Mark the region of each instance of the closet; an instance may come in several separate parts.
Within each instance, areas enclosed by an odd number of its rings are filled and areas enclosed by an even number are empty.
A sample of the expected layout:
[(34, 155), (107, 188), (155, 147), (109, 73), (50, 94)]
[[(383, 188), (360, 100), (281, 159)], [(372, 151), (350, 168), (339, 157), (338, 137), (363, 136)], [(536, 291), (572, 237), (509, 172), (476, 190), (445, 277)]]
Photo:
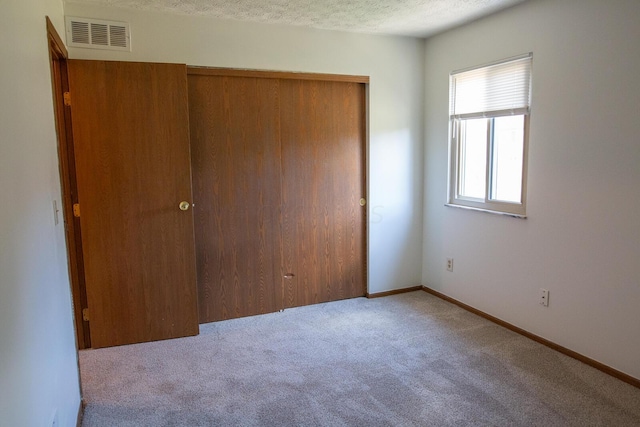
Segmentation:
[(365, 270), (365, 87), (363, 82), (335, 81), (336, 76), (315, 77), (285, 73), (189, 68), (188, 82), (196, 232), (196, 249), (198, 280), (199, 318), (201, 323), (271, 312), (286, 308), (361, 296), (366, 293)]
[(361, 296), (366, 294), (366, 77), (304, 74), (187, 67), (183, 65), (70, 60), (69, 73), (79, 210), (91, 341), (94, 348), (198, 334), (198, 323), (272, 312), (298, 306)]

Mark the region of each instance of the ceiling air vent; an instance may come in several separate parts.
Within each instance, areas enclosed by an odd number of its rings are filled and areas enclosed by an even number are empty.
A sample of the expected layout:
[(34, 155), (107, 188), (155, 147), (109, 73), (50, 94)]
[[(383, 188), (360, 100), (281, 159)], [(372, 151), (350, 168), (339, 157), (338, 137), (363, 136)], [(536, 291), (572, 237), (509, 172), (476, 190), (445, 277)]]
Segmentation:
[(67, 45), (70, 47), (77, 47), (127, 51), (131, 51), (131, 41), (129, 23), (100, 20), (84, 18), (66, 17)]

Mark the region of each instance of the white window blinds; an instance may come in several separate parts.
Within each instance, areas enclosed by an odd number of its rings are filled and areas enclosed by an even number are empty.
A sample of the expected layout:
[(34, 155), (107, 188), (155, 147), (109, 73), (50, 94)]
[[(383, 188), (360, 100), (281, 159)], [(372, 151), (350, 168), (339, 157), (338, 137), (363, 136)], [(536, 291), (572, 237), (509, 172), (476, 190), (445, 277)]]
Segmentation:
[(450, 117), (455, 118), (489, 117), (512, 114), (524, 114), (529, 113), (532, 58), (532, 53), (522, 57), (515, 58), (500, 63), (458, 72), (453, 72), (450, 76)]

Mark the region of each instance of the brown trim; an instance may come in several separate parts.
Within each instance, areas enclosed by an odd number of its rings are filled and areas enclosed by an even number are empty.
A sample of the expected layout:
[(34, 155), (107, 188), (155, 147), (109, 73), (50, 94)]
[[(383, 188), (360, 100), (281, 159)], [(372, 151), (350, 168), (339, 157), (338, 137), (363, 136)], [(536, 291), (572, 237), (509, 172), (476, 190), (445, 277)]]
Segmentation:
[(638, 379), (595, 360), (534, 334), (484, 312), (439, 292), (425, 286), (421, 286), (423, 290), (428, 293), (460, 307), (470, 312), (508, 329), (521, 335), (586, 364), (607, 374), (640, 389), (640, 379)]
[(369, 84), (369, 76), (312, 73), (294, 72), (269, 71), (265, 70), (239, 69), (208, 67), (187, 66), (187, 75), (231, 76), (234, 77), (249, 77), (266, 78), (285, 79), (304, 80), (331, 81), (360, 83)]
[(48, 16), (46, 16), (46, 22), (47, 34), (49, 38), (53, 43), (53, 45), (57, 51), (58, 55), (66, 59), (68, 58), (68, 53), (66, 48), (62, 40), (56, 30), (53, 24)]
[(91, 348), (89, 323), (83, 320), (82, 311), (87, 305), (80, 227), (78, 219), (73, 216), (73, 203), (77, 203), (77, 195), (71, 114), (70, 107), (64, 105), (63, 93), (69, 91), (69, 86), (67, 64), (67, 51), (53, 24), (47, 16), (46, 21), (47, 34), (51, 72), (53, 103), (58, 147), (59, 169), (61, 181), (62, 209), (68, 258), (68, 266), (72, 292), (77, 345), (79, 349)]
[[(362, 168), (362, 189), (363, 193), (361, 196), (367, 203), (369, 199), (368, 188), (369, 158), (368, 156), (369, 138), (369, 85), (364, 83), (362, 98), (362, 157), (363, 161)], [(363, 258), (362, 264), (363, 272), (363, 281), (365, 296), (369, 287), (368, 265), (369, 241), (369, 229), (368, 206), (366, 205), (362, 207), (363, 215)]]
[(382, 292), (370, 294), (371, 293), (366, 293), (366, 297), (370, 299), (384, 297), (388, 296), (416, 291), (423, 289), (423, 287), (421, 286), (413, 286), (415, 287), (411, 287)]

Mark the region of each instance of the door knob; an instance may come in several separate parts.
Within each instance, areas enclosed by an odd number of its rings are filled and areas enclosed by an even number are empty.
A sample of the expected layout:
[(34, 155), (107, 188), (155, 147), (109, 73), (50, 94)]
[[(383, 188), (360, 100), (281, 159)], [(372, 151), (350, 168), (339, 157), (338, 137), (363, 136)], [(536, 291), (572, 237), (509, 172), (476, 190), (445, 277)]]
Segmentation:
[(365, 198), (361, 198), (359, 202), (360, 206), (365, 206), (366, 204), (366, 200)]
[(190, 205), (188, 202), (184, 201), (181, 201), (179, 205), (180, 210), (185, 211), (189, 209)]

